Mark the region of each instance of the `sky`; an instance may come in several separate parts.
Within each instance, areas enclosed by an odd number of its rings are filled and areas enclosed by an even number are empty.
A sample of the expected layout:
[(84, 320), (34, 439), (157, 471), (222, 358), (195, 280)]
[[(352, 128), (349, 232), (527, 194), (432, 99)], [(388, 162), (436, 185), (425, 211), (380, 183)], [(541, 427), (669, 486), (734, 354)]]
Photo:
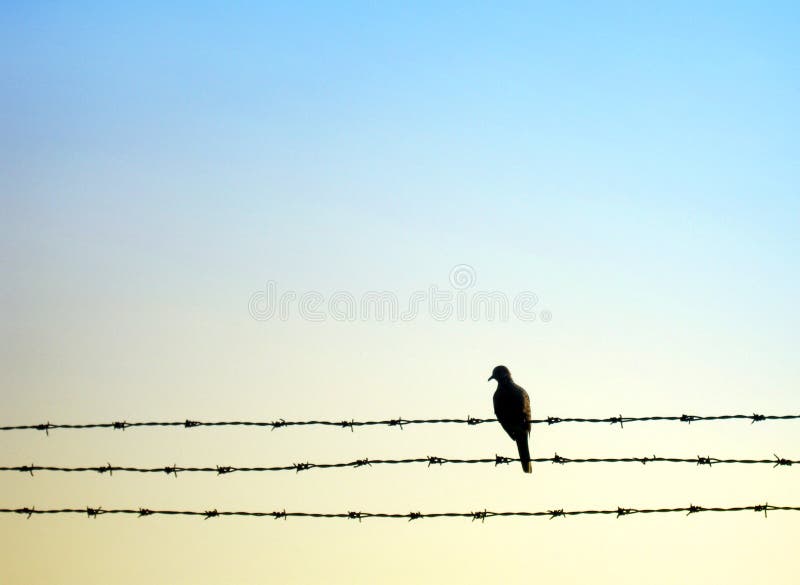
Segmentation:
[[(714, 2), (416, 3), (143, 3), (139, 4), (8, 2), (0, 10), (0, 425), (151, 420), (273, 420), (492, 417), (490, 371), (502, 362), (532, 397), (534, 417), (798, 413), (799, 271), (800, 9), (792, 2)], [(425, 521), (150, 517), (0, 516), (0, 581), (14, 583), (364, 583), (528, 581), (613, 583), (792, 582), (800, 514), (673, 515)], [(769, 466), (539, 465), (529, 477), (516, 466), (401, 466), (232, 475), (1, 473), (0, 506), (399, 512), (754, 505), (799, 505), (796, 470)], [(274, 465), (373, 458), (514, 456), (514, 445), (496, 424), (356, 428), (232, 428), (24, 431), (2, 433), (0, 465)], [(534, 426), (532, 456), (798, 457), (799, 424), (733, 422)], [(379, 318), (363, 300), (377, 297), (409, 309), (412, 298), (424, 298), (406, 318)], [(491, 294), (509, 307), (508, 319), (491, 318), (474, 299)], [(429, 308), (432, 289), (448, 296), (454, 313), (446, 319)], [(285, 319), (267, 309), (282, 298), (287, 304)]]

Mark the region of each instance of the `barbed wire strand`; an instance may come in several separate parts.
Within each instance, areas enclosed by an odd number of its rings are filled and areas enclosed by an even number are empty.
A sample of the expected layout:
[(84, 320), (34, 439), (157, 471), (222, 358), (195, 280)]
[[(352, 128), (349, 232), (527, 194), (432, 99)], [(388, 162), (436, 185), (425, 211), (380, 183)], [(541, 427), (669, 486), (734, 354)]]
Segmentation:
[[(280, 466), (260, 467), (215, 466), (211, 467), (187, 467), (174, 465), (158, 467), (115, 466), (109, 463), (101, 466), (81, 466), (71, 467), (42, 465), (0, 466), (0, 472), (23, 472), (32, 475), (38, 471), (61, 472), (93, 472), (111, 475), (115, 472), (160, 473), (177, 476), (178, 473), (214, 473), (218, 475), (224, 475), (236, 472), (257, 472), (306, 471), (312, 469), (358, 468), (376, 465), (425, 464), (428, 466), (450, 464), (492, 464), (496, 467), (502, 464), (520, 462), (518, 458), (496, 455), (492, 458), (466, 459), (447, 458), (434, 456), (400, 459), (358, 459), (350, 462), (322, 463), (303, 462)], [(788, 467), (796, 464), (800, 464), (800, 460), (785, 459), (776, 455), (771, 459), (725, 459), (707, 456), (698, 456), (690, 458), (650, 456), (640, 457), (572, 458), (561, 456), (556, 453), (553, 457), (532, 458), (533, 463), (571, 464), (588, 463), (664, 463), (693, 464), (697, 466), (712, 466), (718, 464), (768, 464), (774, 467)]]
[[(0, 431), (39, 430), (49, 434), (49, 430), (66, 429), (87, 429), (108, 428), (118, 430), (141, 427), (181, 427), (185, 428), (230, 426), (279, 428), (301, 426), (329, 426), (352, 429), (356, 427), (373, 426), (403, 427), (407, 425), (432, 424), (464, 424), (472, 426), (487, 423), (498, 422), (494, 417), (485, 419), (468, 416), (466, 418), (422, 419), (405, 419), (401, 417), (393, 419), (362, 421), (348, 420), (337, 421), (327, 420), (311, 420), (287, 421), (282, 419), (271, 421), (203, 421), (187, 419), (183, 421), (150, 421), (136, 422), (118, 421), (102, 423), (73, 423), (57, 424), (48, 422), (39, 424), (0, 426)], [(704, 421), (749, 420), (753, 423), (757, 422), (800, 419), (800, 414), (768, 415), (752, 413), (752, 414), (712, 415), (705, 416), (697, 415), (625, 417), (621, 415), (603, 418), (551, 417), (530, 420), (531, 424), (543, 424), (550, 425), (566, 423), (594, 423), (619, 424), (622, 428), (625, 423), (642, 422), (669, 421), (690, 423)]]
[(409, 521), (427, 518), (466, 518), (483, 521), (488, 518), (499, 517), (546, 517), (550, 518), (587, 515), (614, 515), (618, 517), (639, 514), (686, 513), (686, 516), (703, 512), (739, 512), (746, 511), (763, 512), (766, 518), (768, 511), (800, 511), (800, 506), (777, 506), (766, 503), (747, 506), (723, 507), (704, 507), (691, 504), (687, 507), (665, 508), (631, 508), (572, 510), (557, 509), (542, 511), (495, 512), (486, 510), (474, 512), (440, 512), (378, 513), (354, 511), (339, 513), (295, 512), (280, 511), (266, 512), (249, 511), (187, 510), (155, 510), (146, 508), (130, 509), (77, 508), (39, 509), (31, 507), (0, 509), (1, 514), (10, 514), (25, 515), (29, 518), (34, 515), (73, 514), (84, 514), (91, 519), (103, 515), (134, 515), (141, 517), (157, 515), (172, 516), (197, 516), (207, 519), (228, 516), (255, 517), (270, 517), (276, 519), (286, 519), (290, 517), (299, 517), (333, 519), (337, 518), (359, 520), (370, 518), (405, 519)]

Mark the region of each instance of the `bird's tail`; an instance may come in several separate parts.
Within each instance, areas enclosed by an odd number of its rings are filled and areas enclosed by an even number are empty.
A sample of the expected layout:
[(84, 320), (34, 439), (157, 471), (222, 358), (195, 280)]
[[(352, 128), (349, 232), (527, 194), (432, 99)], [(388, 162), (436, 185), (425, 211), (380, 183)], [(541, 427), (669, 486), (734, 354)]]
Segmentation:
[(527, 435), (523, 434), (522, 436), (516, 439), (520, 461), (523, 469), (525, 473), (532, 473), (532, 467)]

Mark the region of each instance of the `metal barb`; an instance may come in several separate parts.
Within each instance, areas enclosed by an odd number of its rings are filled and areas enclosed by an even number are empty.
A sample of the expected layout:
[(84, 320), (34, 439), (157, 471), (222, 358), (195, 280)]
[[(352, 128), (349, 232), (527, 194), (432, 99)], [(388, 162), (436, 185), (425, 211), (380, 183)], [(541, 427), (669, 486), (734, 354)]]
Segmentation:
[(472, 512), (472, 521), (479, 520), (483, 523), (484, 523), (488, 513), (487, 510), (485, 510), (481, 512)]
[(512, 458), (501, 456), (496, 454), (495, 459), (495, 466), (497, 466), (501, 464), (508, 464), (512, 462), (513, 460)]
[(794, 463), (792, 461), (787, 459), (781, 458), (774, 454), (776, 461), (775, 466), (774, 464), (773, 468), (780, 466), (790, 466)]
[(356, 512), (350, 511), (347, 514), (349, 519), (357, 519), (360, 523), (363, 515), (361, 512)]

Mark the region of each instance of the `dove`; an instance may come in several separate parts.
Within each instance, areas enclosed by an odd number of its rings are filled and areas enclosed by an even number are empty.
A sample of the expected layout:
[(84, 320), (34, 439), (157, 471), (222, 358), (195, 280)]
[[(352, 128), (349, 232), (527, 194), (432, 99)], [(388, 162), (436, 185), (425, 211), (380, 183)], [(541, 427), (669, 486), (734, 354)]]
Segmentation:
[(522, 467), (525, 473), (532, 473), (532, 468), (528, 440), (531, 428), (531, 413), (530, 400), (527, 392), (513, 381), (509, 370), (506, 366), (500, 365), (494, 368), (488, 381), (496, 380), (498, 385), (493, 397), (494, 412), (502, 427), (516, 443)]

